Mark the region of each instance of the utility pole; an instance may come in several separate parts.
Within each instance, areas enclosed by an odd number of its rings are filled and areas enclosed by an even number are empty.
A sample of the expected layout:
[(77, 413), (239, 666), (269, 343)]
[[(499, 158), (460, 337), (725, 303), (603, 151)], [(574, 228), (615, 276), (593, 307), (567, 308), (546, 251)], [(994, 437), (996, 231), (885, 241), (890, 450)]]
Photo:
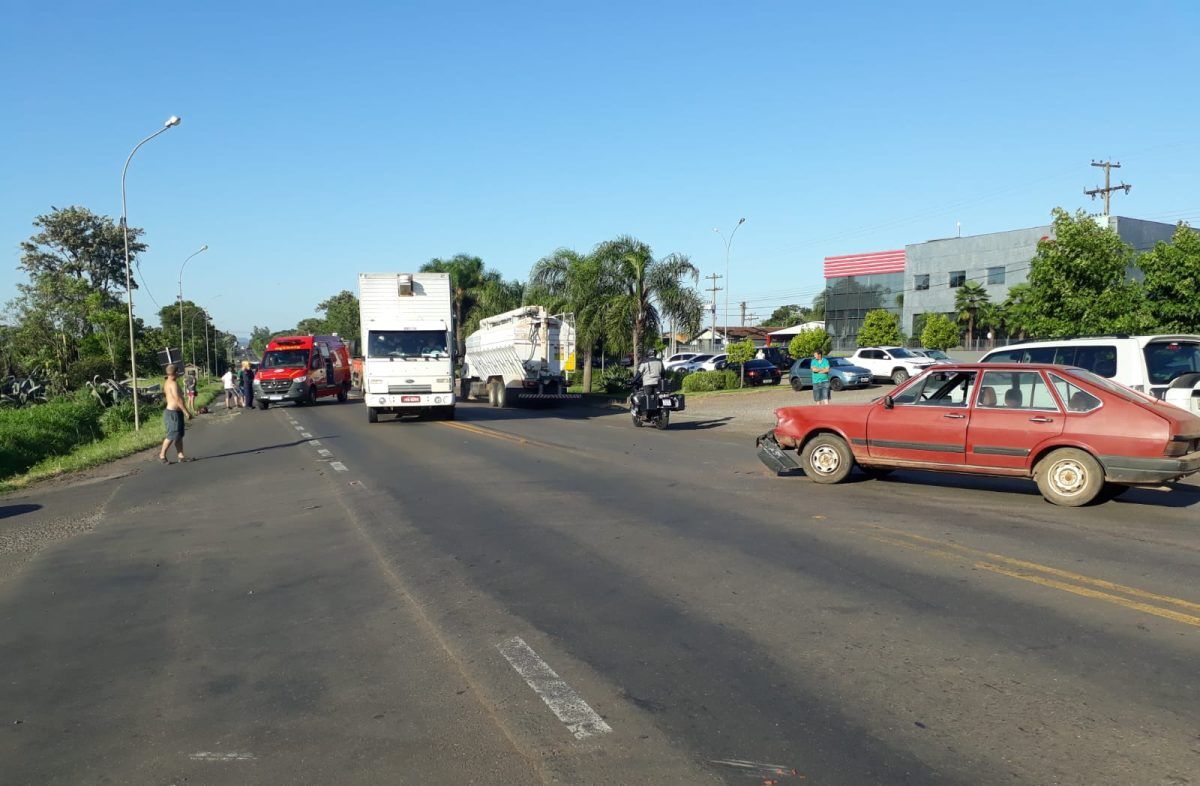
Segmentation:
[(740, 319), (741, 327), (745, 328), (746, 324), (747, 303), (744, 301), (740, 303)]
[(1091, 166), (1105, 169), (1105, 184), (1103, 188), (1085, 189), (1084, 193), (1094, 199), (1099, 195), (1103, 195), (1104, 203), (1104, 214), (1107, 218), (1110, 214), (1110, 201), (1112, 192), (1123, 190), (1127, 195), (1132, 186), (1123, 182), (1116, 186), (1111, 186), (1111, 169), (1122, 167), (1119, 162), (1105, 161), (1098, 161), (1092, 160)]
[(716, 273), (703, 277), (712, 281), (710, 289), (712, 298), (711, 303), (711, 325), (710, 348), (715, 355), (716, 329), (715, 319), (717, 308), (717, 294), (722, 288), (717, 286), (717, 280), (724, 278)]

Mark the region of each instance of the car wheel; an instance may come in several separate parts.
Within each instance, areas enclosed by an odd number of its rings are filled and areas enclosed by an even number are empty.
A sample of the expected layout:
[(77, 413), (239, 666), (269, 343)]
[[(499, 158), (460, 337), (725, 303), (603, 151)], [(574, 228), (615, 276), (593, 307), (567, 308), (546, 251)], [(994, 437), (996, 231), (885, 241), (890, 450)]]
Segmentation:
[(821, 434), (808, 441), (803, 448), (802, 463), (805, 474), (814, 482), (826, 484), (838, 483), (846, 479), (854, 465), (853, 455), (845, 441), (836, 435), (828, 434)]
[(349, 392), (349, 388), (344, 384), (339, 390), (337, 397), (337, 401), (340, 403), (345, 403), (348, 399)]
[(794, 391), (800, 392), (804, 389), (804, 385), (799, 378), (793, 377), (790, 381), (791, 386)]
[(1073, 448), (1063, 448), (1051, 452), (1036, 465), (1035, 480), (1044, 498), (1056, 505), (1074, 507), (1086, 505), (1096, 499), (1104, 485), (1103, 471), (1099, 463), (1087, 452)]
[(830, 379), (830, 389), (835, 392), (843, 390), (844, 384), (842, 380), (839, 377), (833, 376)]
[(899, 385), (905, 382), (910, 376), (907, 370), (901, 368), (897, 368), (892, 372), (891, 379), (895, 385)]
[(378, 422), (378, 413), (376, 409), (368, 407), (367, 410), (367, 416), (368, 422), (373, 424)]

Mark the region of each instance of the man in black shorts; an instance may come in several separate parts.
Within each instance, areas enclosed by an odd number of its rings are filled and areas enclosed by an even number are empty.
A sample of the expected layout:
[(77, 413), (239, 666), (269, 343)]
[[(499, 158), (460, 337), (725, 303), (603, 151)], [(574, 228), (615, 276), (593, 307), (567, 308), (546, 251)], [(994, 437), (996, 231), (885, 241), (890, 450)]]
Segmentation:
[(161, 463), (169, 464), (166, 453), (169, 446), (174, 442), (179, 462), (191, 461), (184, 454), (183, 442), (185, 429), (185, 420), (191, 418), (191, 414), (183, 402), (177, 378), (177, 367), (172, 363), (166, 367), (166, 380), (163, 387), (166, 400), (166, 408), (163, 414), (165, 437), (158, 456)]

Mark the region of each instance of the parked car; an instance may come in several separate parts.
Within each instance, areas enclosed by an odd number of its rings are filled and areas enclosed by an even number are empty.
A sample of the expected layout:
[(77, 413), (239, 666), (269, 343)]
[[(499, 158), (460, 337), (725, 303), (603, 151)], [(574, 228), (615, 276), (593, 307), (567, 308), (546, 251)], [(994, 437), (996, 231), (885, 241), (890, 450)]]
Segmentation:
[(849, 359), (854, 365), (868, 369), (875, 378), (889, 380), (898, 385), (936, 363), (932, 359), (916, 355), (903, 347), (870, 347), (858, 349)]
[(1171, 335), (1112, 336), (1023, 343), (993, 350), (983, 357), (982, 362), (1052, 363), (1076, 366), (1200, 415), (1200, 336), (1183, 334)]
[(678, 366), (675, 370), (681, 371), (688, 373), (698, 370), (701, 364), (711, 359), (714, 355), (701, 353), (695, 356), (688, 361)]
[(791, 367), (793, 360), (785, 347), (775, 346), (759, 347), (756, 353), (756, 358), (766, 360), (780, 369), (786, 369)]
[[(1081, 369), (1047, 364), (980, 363), (937, 367), (920, 374), (891, 394), (865, 404), (835, 404), (825, 407), (789, 407), (776, 410), (777, 427), (758, 439), (760, 459), (777, 471), (802, 467), (806, 475), (819, 484), (844, 481), (856, 464), (875, 476), (901, 468), (1032, 478), (1047, 501), (1063, 506), (1079, 506), (1114, 497), (1134, 485), (1158, 485), (1200, 472), (1200, 417)], [(787, 448), (800, 451), (798, 464), (783, 452)]]
[[(849, 360), (843, 357), (827, 357), (830, 367), (830, 388), (834, 391), (839, 391), (845, 388), (865, 387), (871, 383), (872, 375), (870, 371), (862, 367), (853, 365)], [(812, 379), (811, 368), (812, 358), (805, 358), (795, 362), (791, 367), (789, 374), (789, 381), (794, 390), (799, 391), (812, 386)]]
[(684, 352), (673, 354), (664, 361), (664, 365), (667, 370), (679, 370), (690, 361), (699, 356), (702, 353), (692, 352)]
[(936, 350), (921, 348), (909, 348), (909, 352), (920, 357), (924, 357), (933, 360), (937, 363), (948, 364), (953, 364), (959, 362), (941, 350)]
[(745, 384), (755, 386), (765, 384), (778, 385), (782, 378), (782, 372), (774, 364), (762, 359), (752, 359), (743, 364), (731, 363), (726, 364), (724, 368), (740, 375), (744, 374)]
[(723, 353), (719, 354), (704, 356), (703, 361), (699, 357), (692, 360), (684, 369), (689, 372), (702, 370), (707, 371), (721, 370), (725, 367), (727, 355)]

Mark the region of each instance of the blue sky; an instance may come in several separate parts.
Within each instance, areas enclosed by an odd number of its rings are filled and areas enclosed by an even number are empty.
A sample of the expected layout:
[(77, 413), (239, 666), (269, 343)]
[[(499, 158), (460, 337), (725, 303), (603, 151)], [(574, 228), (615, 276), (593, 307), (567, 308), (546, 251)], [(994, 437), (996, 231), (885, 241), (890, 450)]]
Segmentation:
[[(823, 256), (895, 248), (934, 237), (995, 231), (1045, 223), (1052, 206), (1089, 207), (1081, 191), (1100, 182), (1092, 158), (1117, 158), (1133, 192), (1116, 197), (1114, 214), (1200, 223), (1194, 44), (1200, 13), (1197, 3), (681, 3), (52, 3), (8, 2), (0, 38), (0, 151), (0, 300), (16, 294), (20, 241), (31, 235), (34, 215), (74, 203), (118, 217), (120, 167), (132, 146), (174, 113), (184, 122), (144, 147), (130, 166), (129, 221), (148, 230), (142, 269), (151, 294), (161, 303), (173, 302), (180, 262), (205, 242), (211, 249), (188, 264), (184, 295), (210, 307), (218, 325), (245, 335), (251, 326), (291, 327), (327, 295), (353, 287), (359, 270), (413, 270), (432, 257), (471, 252), (510, 277), (525, 278), (532, 263), (560, 245), (582, 250), (624, 232), (640, 237), (660, 253), (686, 253), (705, 273), (724, 273), (724, 246), (712, 230), (748, 218), (733, 241), (730, 299), (762, 317), (783, 302), (808, 302), (820, 287)], [(139, 314), (150, 317), (154, 306), (144, 289), (135, 294)]]

